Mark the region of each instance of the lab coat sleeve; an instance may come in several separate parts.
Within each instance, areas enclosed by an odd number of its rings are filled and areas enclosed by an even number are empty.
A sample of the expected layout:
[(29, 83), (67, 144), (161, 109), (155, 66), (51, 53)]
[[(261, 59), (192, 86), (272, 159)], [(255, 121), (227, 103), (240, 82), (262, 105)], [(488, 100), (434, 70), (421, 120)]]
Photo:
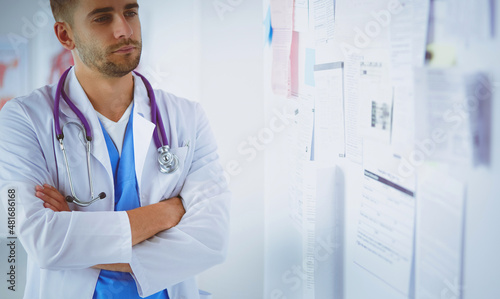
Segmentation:
[(196, 120), (197, 133), (193, 160), (181, 193), (186, 213), (178, 225), (155, 236), (133, 247), (133, 251), (131, 267), (135, 278), (140, 296), (146, 297), (164, 289), (194, 276), (215, 265), (223, 262), (226, 256), (229, 232), (229, 215), (230, 193), (227, 187), (227, 183), (218, 159), (216, 142), (209, 126), (207, 118), (201, 107), (197, 103), (196, 114), (188, 118)]
[[(0, 112), (0, 199), (5, 209), (9, 207), (8, 200), (9, 190), (15, 193), (16, 219), (16, 231), (21, 242), (31, 259), (37, 263), (41, 268), (54, 270), (87, 268), (97, 264), (108, 263), (128, 263), (131, 258), (131, 239), (130, 226), (126, 212), (55, 212), (43, 207), (43, 202), (35, 196), (35, 185), (40, 185), (46, 183), (56, 186), (57, 174), (51, 174), (48, 169), (45, 155), (53, 155), (53, 152), (42, 151), (39, 139), (44, 138), (51, 140), (55, 137), (53, 132), (47, 132), (42, 136), (37, 136), (34, 123), (29, 117), (23, 104), (14, 99), (7, 103)], [(0, 218), (4, 218), (7, 214), (1, 213)]]

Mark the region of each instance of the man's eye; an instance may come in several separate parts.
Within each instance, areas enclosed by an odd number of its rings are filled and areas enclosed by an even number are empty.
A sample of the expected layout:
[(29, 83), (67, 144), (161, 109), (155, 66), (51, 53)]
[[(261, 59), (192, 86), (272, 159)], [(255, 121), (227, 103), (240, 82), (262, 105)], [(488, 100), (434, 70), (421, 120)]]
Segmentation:
[(99, 23), (103, 23), (109, 20), (111, 18), (108, 16), (103, 16), (99, 17), (95, 19), (94, 18), (94, 22)]
[(137, 16), (137, 12), (133, 11), (128, 11), (130, 12), (126, 12), (125, 15), (127, 17), (133, 17)]

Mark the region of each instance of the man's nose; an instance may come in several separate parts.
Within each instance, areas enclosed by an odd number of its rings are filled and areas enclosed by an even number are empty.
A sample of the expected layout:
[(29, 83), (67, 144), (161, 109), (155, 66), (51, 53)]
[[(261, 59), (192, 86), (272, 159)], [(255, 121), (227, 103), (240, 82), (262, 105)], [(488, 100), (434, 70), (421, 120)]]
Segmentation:
[(131, 26), (127, 20), (122, 14), (120, 17), (116, 18), (116, 21), (114, 27), (114, 35), (116, 39), (125, 38), (130, 38), (133, 34), (133, 30)]

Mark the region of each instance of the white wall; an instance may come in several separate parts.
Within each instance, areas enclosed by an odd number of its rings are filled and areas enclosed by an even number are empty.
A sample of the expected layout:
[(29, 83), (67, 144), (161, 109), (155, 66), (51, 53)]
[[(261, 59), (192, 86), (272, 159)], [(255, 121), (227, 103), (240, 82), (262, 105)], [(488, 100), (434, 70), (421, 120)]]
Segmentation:
[[(247, 299), (261, 298), (263, 290), (264, 226), (264, 195), (263, 154), (259, 153), (256, 158), (248, 162), (237, 148), (250, 137), (255, 136), (264, 124), (264, 98), (262, 84), (263, 63), (262, 6), (261, 1), (241, 1), (225, 13), (217, 13), (213, 5), (215, 1), (198, 0), (201, 4), (201, 100), (210, 118), (213, 129), (219, 142), (219, 150), (224, 167), (228, 170), (227, 163), (232, 160), (240, 166), (240, 170), (231, 175), (231, 188), (233, 195), (231, 214), (231, 237), (229, 255), (226, 263), (200, 276), (200, 285), (216, 294), (215, 298), (238, 298)], [(235, 3), (239, 1), (221, 1)]]
[[(255, 136), (264, 125), (264, 100), (262, 82), (263, 66), (262, 5), (259, 1), (244, 1), (221, 10), (214, 7), (215, 1), (192, 0), (186, 1), (164, 1), (157, 0), (140, 3), (147, 13), (142, 15), (145, 54), (142, 59), (145, 64), (144, 69), (158, 68), (167, 74), (162, 88), (170, 90), (179, 95), (201, 102), (207, 114), (218, 142), (222, 165), (230, 174), (230, 188), (233, 193), (231, 212), (231, 233), (229, 254), (226, 262), (206, 272), (199, 276), (200, 288), (212, 292), (215, 298), (260, 298), (263, 292), (264, 226), (264, 198), (263, 153), (248, 163), (238, 149), (239, 145), (250, 136)], [(237, 172), (232, 172), (227, 163), (238, 163)]]

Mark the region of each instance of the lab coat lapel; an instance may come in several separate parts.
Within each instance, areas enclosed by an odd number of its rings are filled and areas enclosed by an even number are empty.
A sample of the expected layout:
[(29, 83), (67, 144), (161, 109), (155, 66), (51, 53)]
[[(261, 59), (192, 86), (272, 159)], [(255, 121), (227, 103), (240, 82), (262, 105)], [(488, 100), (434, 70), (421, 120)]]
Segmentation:
[[(104, 137), (97, 115), (85, 92), (79, 82), (75, 74), (74, 66), (70, 71), (66, 80), (64, 89), (71, 100), (84, 115), (89, 123), (92, 131), (91, 155), (95, 157), (105, 169), (112, 182), (113, 176), (111, 165)], [(61, 98), (60, 107), (61, 114), (80, 123), (79, 119), (66, 102)], [(64, 125), (65, 122), (61, 122), (61, 126)]]
[(134, 113), (133, 133), (134, 137), (134, 143), (135, 165), (137, 179), (139, 187), (140, 188), (142, 180), (142, 175), (148, 151), (151, 145), (152, 136), (155, 126), (149, 121), (142, 117), (138, 114)]
[(152, 138), (155, 125), (150, 121), (151, 117), (151, 111), (149, 99), (146, 89), (141, 79), (134, 74), (134, 100), (135, 104), (134, 111), (134, 118), (133, 129), (134, 143), (135, 165), (136, 175), (139, 188), (139, 192), (141, 193), (142, 177), (144, 166), (149, 150), (152, 145)]

